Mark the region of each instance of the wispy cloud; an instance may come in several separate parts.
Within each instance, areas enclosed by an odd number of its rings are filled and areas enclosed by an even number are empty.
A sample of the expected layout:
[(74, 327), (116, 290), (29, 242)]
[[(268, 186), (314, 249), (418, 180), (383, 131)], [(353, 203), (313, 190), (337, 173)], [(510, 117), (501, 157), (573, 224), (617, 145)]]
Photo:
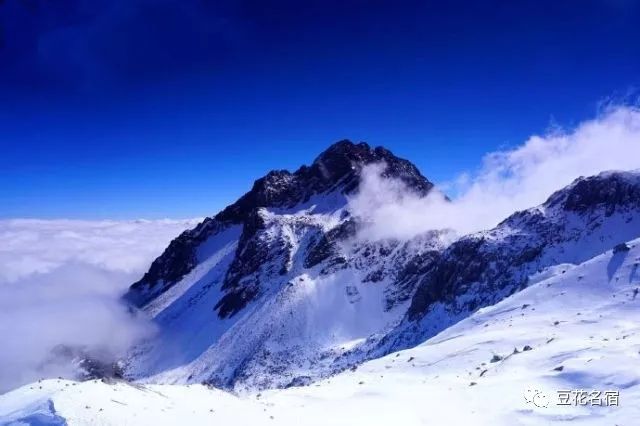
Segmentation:
[(406, 238), (428, 230), (450, 228), (460, 233), (467, 233), (492, 227), (515, 211), (525, 209), (542, 203), (553, 192), (568, 184), (577, 177), (596, 174), (605, 170), (630, 170), (640, 168), (640, 110), (633, 106), (607, 107), (598, 117), (583, 122), (573, 129), (566, 130), (556, 127), (546, 135), (531, 137), (515, 149), (491, 153), (484, 157), (481, 169), (474, 173), (463, 173), (448, 186), (458, 196), (451, 202), (446, 202), (441, 193), (435, 193), (425, 198), (419, 198), (406, 189), (401, 182), (390, 181), (380, 178), (380, 165), (365, 170), (362, 189), (359, 194), (350, 200), (350, 207), (356, 215), (367, 218), (372, 224), (363, 231), (373, 238), (393, 237)]

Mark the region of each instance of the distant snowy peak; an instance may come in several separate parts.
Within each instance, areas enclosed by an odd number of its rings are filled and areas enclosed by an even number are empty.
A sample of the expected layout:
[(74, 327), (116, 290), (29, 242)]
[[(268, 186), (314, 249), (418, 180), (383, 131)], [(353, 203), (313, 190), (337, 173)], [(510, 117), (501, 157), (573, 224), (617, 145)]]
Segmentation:
[(583, 212), (600, 207), (604, 207), (606, 215), (610, 215), (620, 208), (636, 207), (640, 205), (640, 171), (607, 171), (594, 176), (578, 178), (567, 187), (551, 195), (545, 204), (546, 207), (554, 207), (560, 204), (565, 211)]
[[(545, 222), (548, 229), (551, 222), (561, 225), (575, 216), (584, 218), (590, 215), (595, 222), (591, 221), (591, 228), (595, 227), (593, 223), (599, 222), (615, 213), (628, 215), (631, 221), (640, 208), (640, 170), (636, 171), (606, 171), (594, 176), (576, 178), (570, 185), (555, 192), (540, 206), (515, 213), (503, 221), (496, 229), (505, 228), (532, 228), (545, 226), (540, 224)], [(483, 235), (493, 231), (476, 234)]]
[[(228, 292), (216, 307), (222, 317), (231, 315), (243, 307), (258, 291), (255, 285), (240, 285), (240, 279), (257, 271), (260, 265), (273, 256), (275, 247), (287, 251), (291, 245), (285, 241), (266, 241), (259, 231), (266, 229), (263, 208), (279, 213), (290, 213), (303, 209), (313, 199), (316, 210), (326, 213), (335, 212), (346, 205), (346, 196), (358, 191), (363, 167), (373, 164), (384, 164), (383, 177), (401, 180), (408, 189), (424, 197), (434, 186), (411, 162), (397, 157), (383, 147), (371, 147), (363, 142), (357, 144), (344, 139), (334, 144), (318, 156), (310, 166), (302, 166), (293, 173), (286, 170), (272, 171), (254, 182), (252, 189), (212, 218), (207, 218), (195, 228), (184, 232), (170, 244), (161, 256), (155, 260), (144, 277), (132, 286), (125, 299), (137, 306), (143, 306), (178, 282), (198, 265), (202, 259), (198, 259), (198, 248), (210, 238), (235, 225), (240, 225), (242, 229), (238, 244), (237, 255), (230, 267), (224, 287)], [(319, 228), (310, 221), (302, 220), (297, 225)]]
[(532, 275), (550, 266), (565, 263), (577, 264), (606, 251), (621, 243), (640, 236), (640, 172), (624, 172), (612, 171), (589, 177), (580, 177), (565, 188), (556, 192), (541, 206), (515, 213), (493, 229), (462, 237), (440, 253), (430, 264), (427, 272), (417, 279), (415, 292), (404, 325), (389, 336), (384, 346), (388, 350), (415, 345), (482, 307), (491, 305), (527, 286)]

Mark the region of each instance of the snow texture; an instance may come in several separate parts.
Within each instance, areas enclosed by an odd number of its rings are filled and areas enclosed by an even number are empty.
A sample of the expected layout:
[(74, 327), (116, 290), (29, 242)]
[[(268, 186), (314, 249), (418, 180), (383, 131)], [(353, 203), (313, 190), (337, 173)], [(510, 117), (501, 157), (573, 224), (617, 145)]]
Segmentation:
[[(533, 277), (528, 287), (492, 306), (480, 309), (467, 318), (412, 349), (396, 352), (310, 386), (234, 395), (201, 385), (132, 385), (124, 382), (47, 380), (22, 387), (0, 397), (0, 424), (16, 424), (124, 425), (131, 424), (243, 424), (306, 425), (401, 424), (405, 425), (442, 424), (514, 425), (547, 424), (599, 425), (606, 424), (634, 425), (640, 417), (640, 374), (636, 366), (640, 359), (640, 316), (638, 292), (640, 285), (640, 240), (627, 241), (628, 251), (609, 250), (577, 265), (563, 264), (546, 269)], [(559, 405), (558, 390), (619, 391), (618, 405)]]

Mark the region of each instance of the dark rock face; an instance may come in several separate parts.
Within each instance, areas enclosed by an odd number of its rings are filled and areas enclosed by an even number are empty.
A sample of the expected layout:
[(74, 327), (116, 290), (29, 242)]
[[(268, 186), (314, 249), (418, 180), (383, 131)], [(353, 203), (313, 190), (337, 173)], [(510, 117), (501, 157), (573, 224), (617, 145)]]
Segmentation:
[(214, 217), (218, 220), (239, 223), (245, 220), (252, 211), (261, 207), (291, 207), (309, 200), (312, 195), (338, 190), (346, 195), (352, 193), (357, 189), (362, 168), (371, 164), (384, 162), (387, 166), (384, 175), (402, 180), (407, 186), (419, 194), (425, 195), (433, 188), (433, 184), (424, 177), (412, 163), (394, 156), (391, 152), (381, 147), (372, 148), (366, 143), (355, 144), (347, 139), (334, 144), (316, 158), (311, 166), (302, 166), (293, 173), (286, 170), (272, 171), (262, 178), (256, 180), (251, 190)]
[[(387, 166), (382, 175), (399, 179), (411, 190), (420, 195), (426, 195), (434, 186), (408, 161), (397, 157), (382, 147), (373, 148), (366, 144), (344, 140), (334, 144), (316, 158), (310, 166), (303, 166), (292, 173), (285, 170), (272, 171), (254, 182), (252, 189), (212, 218), (208, 218), (192, 230), (186, 231), (170, 243), (162, 255), (153, 262), (148, 272), (137, 282), (132, 285), (124, 299), (137, 306), (142, 306), (178, 282), (197, 265), (196, 253), (197, 247), (209, 238), (233, 225), (242, 225), (243, 229), (235, 257), (227, 273), (223, 287), (226, 293), (214, 306), (220, 317), (225, 318), (237, 313), (260, 293), (259, 273), (264, 265), (280, 261), (280, 272), (284, 274), (290, 249), (285, 241), (267, 241), (261, 234), (265, 224), (259, 213), (260, 208), (290, 208), (308, 201), (314, 195), (334, 192), (346, 195), (353, 194), (359, 187), (362, 169), (369, 164), (383, 163)], [(317, 242), (305, 261), (305, 267), (312, 267), (330, 256), (333, 251), (335, 242), (355, 233), (355, 222), (346, 222), (343, 226), (317, 237)], [(335, 263), (341, 263), (337, 257)]]
[[(408, 312), (409, 319), (414, 321), (419, 319), (436, 303), (454, 304), (456, 310), (472, 311), (479, 307), (492, 303), (494, 297), (501, 295), (503, 290), (507, 289), (507, 295), (526, 285), (528, 275), (535, 266), (518, 268), (536, 260), (543, 250), (544, 242), (529, 241), (528, 236), (514, 235), (497, 244), (476, 236), (465, 238), (453, 244), (432, 264), (432, 268), (421, 280)], [(482, 292), (478, 293), (478, 298), (469, 300), (461, 304), (455, 300), (461, 296), (477, 289), (478, 285), (482, 287)], [(511, 247), (521, 247), (515, 251)]]
[(392, 294), (387, 294), (386, 308), (389, 309), (399, 302), (402, 302), (414, 296), (414, 292), (418, 287), (422, 277), (430, 271), (437, 263), (441, 256), (441, 251), (433, 249), (410, 256), (406, 260), (401, 266), (396, 277), (396, 281)]
[[(441, 254), (421, 280), (408, 312), (409, 319), (415, 321), (421, 319), (435, 303), (447, 303), (453, 311), (470, 311), (495, 302), (505, 295), (511, 294), (527, 284), (527, 277), (541, 267), (554, 262), (555, 258), (543, 259), (546, 252), (568, 241), (578, 241), (603, 223), (604, 219), (614, 214), (640, 210), (640, 181), (624, 173), (606, 173), (596, 176), (578, 179), (566, 188), (555, 193), (543, 204), (543, 208), (551, 214), (545, 216), (539, 208), (515, 213), (504, 221), (495, 230), (465, 237), (455, 242)], [(569, 222), (569, 215), (574, 215), (584, 224), (574, 228)], [(456, 302), (461, 295), (466, 295), (464, 303)], [(505, 233), (501, 228), (511, 229)]]
[(600, 206), (604, 206), (607, 217), (613, 214), (617, 206), (632, 204), (640, 205), (640, 188), (637, 181), (625, 173), (609, 173), (604, 177), (601, 175), (578, 179), (570, 186), (568, 191), (559, 191), (552, 195), (546, 204), (550, 206), (560, 203), (566, 211), (580, 212)]
[(615, 254), (620, 253), (624, 253), (630, 251), (630, 247), (625, 243), (619, 243), (621, 244), (617, 244), (613, 249), (613, 253)]
[(286, 267), (291, 255), (291, 246), (288, 241), (278, 238), (271, 237), (265, 233), (265, 225), (257, 210), (254, 210), (245, 223), (236, 254), (226, 274), (222, 287), (226, 294), (216, 303), (215, 308), (220, 318), (225, 318), (233, 316), (241, 310), (260, 293), (261, 287), (260, 278), (286, 274)]
[(195, 250), (202, 242), (226, 228), (227, 224), (208, 217), (193, 229), (185, 231), (170, 243), (161, 256), (154, 260), (148, 272), (138, 281), (131, 286), (129, 291), (125, 296), (126, 301), (136, 306), (143, 306), (151, 299), (176, 283), (196, 266), (197, 262)]
[(357, 222), (353, 219), (349, 219), (330, 231), (321, 235), (309, 248), (304, 264), (305, 268), (311, 268), (326, 260), (336, 253), (335, 248), (336, 243), (347, 239), (354, 236), (357, 231)]

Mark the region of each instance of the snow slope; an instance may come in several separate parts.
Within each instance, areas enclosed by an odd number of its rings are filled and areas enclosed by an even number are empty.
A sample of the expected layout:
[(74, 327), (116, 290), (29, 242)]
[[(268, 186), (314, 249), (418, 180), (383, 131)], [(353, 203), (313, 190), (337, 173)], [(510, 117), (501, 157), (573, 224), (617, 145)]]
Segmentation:
[[(261, 296), (238, 314), (227, 318), (217, 318), (213, 312), (213, 305), (224, 296), (222, 285), (238, 244), (239, 227), (231, 227), (209, 239), (199, 248), (208, 247), (209, 255), (177, 283), (152, 300), (143, 308), (159, 326), (159, 334), (153, 339), (137, 347), (125, 364), (128, 376), (146, 383), (196, 383), (210, 381), (219, 386), (227, 386), (241, 379), (244, 386), (255, 387), (285, 386), (310, 381), (312, 376), (330, 372), (332, 361), (372, 334), (392, 327), (402, 318), (408, 305), (410, 293), (401, 300), (390, 274), (374, 284), (366, 278), (384, 264), (391, 270), (400, 268), (408, 255), (442, 248), (443, 244), (436, 233), (408, 243), (366, 244), (344, 244), (341, 250), (344, 256), (357, 264), (352, 267), (342, 267), (323, 272), (326, 262), (310, 268), (304, 266), (311, 240), (341, 223), (340, 210), (327, 212), (312, 199), (310, 204), (298, 209), (275, 214), (269, 209), (261, 209), (259, 213), (265, 220), (265, 230), (262, 236), (270, 253), (278, 253), (278, 246), (287, 246), (289, 255), (261, 261), (261, 270), (256, 275), (263, 289)], [(386, 249), (386, 256), (374, 255), (364, 257), (359, 253), (366, 250), (375, 251), (382, 248)], [(285, 275), (279, 271), (283, 262), (287, 263)]]
[[(52, 379), (25, 386), (0, 397), (0, 423), (5, 424), (93, 424), (119, 425), (136, 424), (206, 424), (343, 425), (364, 424), (537, 425), (558, 424), (601, 425), (605, 424), (636, 425), (640, 416), (640, 370), (636, 367), (640, 361), (640, 296), (640, 238), (627, 243), (629, 249), (609, 250), (577, 265), (565, 264), (556, 265), (531, 276), (528, 287), (489, 307), (485, 307), (414, 348), (394, 353), (310, 386), (233, 395), (200, 385), (134, 385), (94, 381), (78, 383)], [(558, 390), (619, 391), (619, 406), (558, 405)]]

